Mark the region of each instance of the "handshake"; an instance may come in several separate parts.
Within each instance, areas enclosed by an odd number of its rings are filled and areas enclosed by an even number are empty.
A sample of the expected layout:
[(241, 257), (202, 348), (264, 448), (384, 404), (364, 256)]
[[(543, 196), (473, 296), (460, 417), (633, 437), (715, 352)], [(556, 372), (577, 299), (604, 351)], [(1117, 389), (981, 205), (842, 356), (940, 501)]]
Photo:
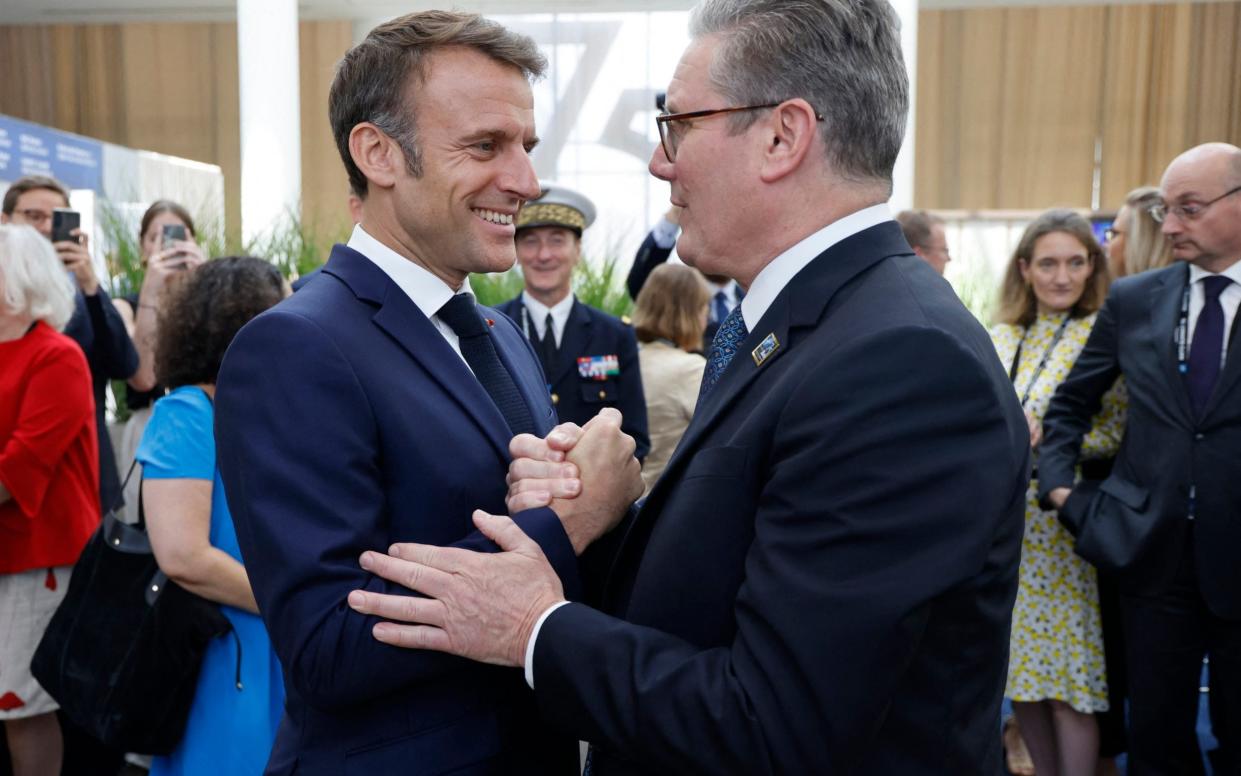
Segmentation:
[[(380, 642), (407, 648), (436, 650), (487, 663), (520, 667), (539, 618), (565, 600), (562, 583), (541, 549), (511, 518), (478, 511), (472, 516), (479, 531), (501, 548), (499, 553), (481, 553), (461, 548), (397, 543), (384, 552), (366, 551), (360, 556), (360, 567), (422, 596), (353, 590), (347, 603), (358, 613), (383, 618), (373, 626), (372, 635)], [(621, 431), (621, 413), (606, 408), (582, 428), (570, 423), (555, 427), (544, 440), (528, 434), (516, 436), (509, 445), (513, 459), (507, 477), (506, 505), (510, 514), (549, 506), (560, 520), (576, 555), (616, 526), (644, 490), (633, 439)]]
[(607, 407), (582, 427), (569, 423), (555, 427), (544, 440), (529, 434), (517, 435), (509, 445), (513, 459), (506, 480), (508, 487), (506, 502), (509, 514), (543, 506), (551, 507), (562, 522), (575, 552), (579, 555), (594, 541), (615, 527), (630, 505), (643, 493), (640, 466), (634, 457), (635, 441), (621, 431), (621, 413)]

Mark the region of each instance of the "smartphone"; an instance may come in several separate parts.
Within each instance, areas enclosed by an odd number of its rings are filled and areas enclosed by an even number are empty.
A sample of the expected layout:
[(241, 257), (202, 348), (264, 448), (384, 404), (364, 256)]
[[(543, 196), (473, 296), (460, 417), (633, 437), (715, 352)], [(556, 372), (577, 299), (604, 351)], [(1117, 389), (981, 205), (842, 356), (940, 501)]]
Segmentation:
[(186, 226), (179, 224), (165, 224), (162, 228), (162, 247), (166, 249), (172, 246), (172, 243), (176, 241), (184, 241), (187, 236)]
[(53, 210), (51, 239), (53, 243), (65, 241), (77, 242), (79, 238), (71, 233), (80, 228), (80, 212), (65, 208), (57, 208)]

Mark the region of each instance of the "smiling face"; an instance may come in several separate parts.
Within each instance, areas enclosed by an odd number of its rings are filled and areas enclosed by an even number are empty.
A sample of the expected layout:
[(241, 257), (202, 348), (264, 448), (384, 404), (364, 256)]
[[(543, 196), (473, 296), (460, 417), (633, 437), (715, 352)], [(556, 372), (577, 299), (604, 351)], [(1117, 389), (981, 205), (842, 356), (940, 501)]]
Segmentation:
[[(667, 127), (679, 135), (675, 162), (669, 162), (661, 145), (656, 145), (649, 167), (651, 174), (671, 184), (671, 204), (681, 207), (680, 220), (681, 234), (677, 243), (677, 254), (687, 263), (705, 273), (737, 278), (738, 267), (753, 259), (752, 240), (759, 230), (750, 217), (756, 212), (747, 196), (757, 179), (753, 137), (762, 127), (761, 119), (741, 133), (731, 134), (729, 116), (720, 114)], [(693, 41), (681, 58), (667, 92), (666, 107), (670, 114), (730, 107), (732, 102), (712, 86), (708, 72), (720, 44), (718, 36), (707, 36)]]
[(406, 100), (417, 105), (417, 141), (422, 157), (422, 176), (414, 178), (402, 164), (391, 193), (397, 227), (392, 236), (415, 260), (455, 289), (469, 273), (504, 272), (515, 263), (513, 220), (524, 201), (539, 196), (540, 190), (529, 154), (536, 141), (532, 91), (521, 71), (469, 48), (451, 47), (435, 52), (428, 60), (425, 82), (410, 85)]
[(1029, 262), (1020, 259), (1019, 266), (1022, 277), (1032, 288), (1040, 313), (1048, 314), (1061, 313), (1071, 310), (1081, 298), (1091, 274), (1093, 266), (1087, 247), (1077, 238), (1065, 232), (1051, 232), (1040, 237), (1035, 241)]
[(541, 226), (523, 229), (518, 235), (516, 241), (517, 258), (521, 265), (526, 289), (542, 303), (551, 306), (565, 298), (571, 290), (572, 273), (580, 258), (580, 238), (572, 230), (557, 226)]

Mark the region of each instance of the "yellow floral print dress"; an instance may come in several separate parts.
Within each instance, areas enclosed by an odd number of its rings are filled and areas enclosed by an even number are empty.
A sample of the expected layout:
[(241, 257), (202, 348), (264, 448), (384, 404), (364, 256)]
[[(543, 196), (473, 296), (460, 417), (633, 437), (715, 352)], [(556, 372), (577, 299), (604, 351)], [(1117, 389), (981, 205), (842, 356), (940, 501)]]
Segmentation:
[[(1055, 513), (1038, 508), (1036, 480), (1027, 490), (1025, 527), (1019, 573), (1019, 584), (1013, 615), (1006, 697), (1015, 701), (1061, 700), (1083, 714), (1108, 710), (1103, 645), (1095, 569), (1073, 552), (1073, 538), (1058, 521)], [(1095, 315), (1069, 320), (1057, 344), (1048, 352), (1067, 314), (1040, 315), (1027, 331), (1021, 326), (1003, 324), (992, 328), (991, 336), (1004, 367), (1011, 368), (1019, 343), (1021, 348), (1014, 384), (1019, 397), (1030, 391), (1024, 409), (1041, 422), (1056, 387), (1066, 378), (1091, 333)], [(1082, 459), (1114, 456), (1124, 427), (1126, 398), (1123, 382), (1119, 382), (1103, 398), (1102, 407), (1082, 445)], [(1045, 353), (1046, 365), (1031, 386)]]

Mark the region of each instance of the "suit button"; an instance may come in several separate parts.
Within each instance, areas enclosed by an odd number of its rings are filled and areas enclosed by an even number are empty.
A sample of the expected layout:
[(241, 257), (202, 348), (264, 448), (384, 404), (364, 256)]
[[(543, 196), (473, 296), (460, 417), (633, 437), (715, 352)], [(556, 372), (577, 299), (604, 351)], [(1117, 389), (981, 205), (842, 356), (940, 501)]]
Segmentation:
[(1200, 432), (1196, 433), (1194, 438), (1199, 441), (1204, 439), (1206, 435)]
[(552, 393), (550, 397), (553, 405), (558, 405), (559, 397), (557, 393)]
[(606, 397), (606, 391), (602, 390), (600, 390), (598, 395), (600, 400), (604, 400)]

